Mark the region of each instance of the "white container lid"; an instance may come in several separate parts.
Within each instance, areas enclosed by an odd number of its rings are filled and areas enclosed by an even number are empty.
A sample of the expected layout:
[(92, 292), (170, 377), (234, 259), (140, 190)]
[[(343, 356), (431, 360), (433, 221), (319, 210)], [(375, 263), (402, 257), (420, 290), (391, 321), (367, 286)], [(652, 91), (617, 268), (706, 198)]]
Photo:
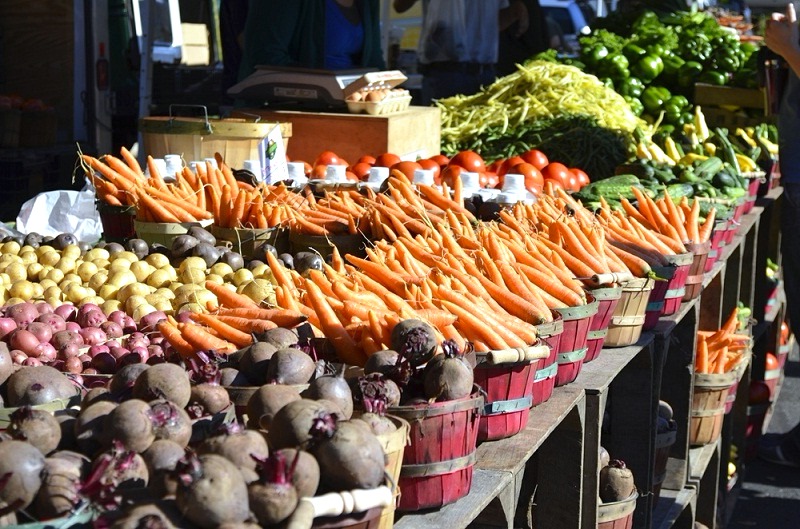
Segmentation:
[(462, 182), (462, 189), (465, 191), (475, 191), (480, 189), (480, 185), (479, 174), (475, 172), (462, 171), (459, 176)]
[(371, 167), (369, 171), (368, 180), (369, 183), (381, 185), (388, 177), (389, 175), (389, 167)]
[(205, 158), (204, 161), (210, 163), (212, 167), (217, 168), (219, 168), (217, 162), (215, 158), (211, 157), (209, 158)]
[(504, 176), (504, 180), (502, 188), (503, 192), (515, 193), (519, 194), (525, 192), (525, 177), (520, 174), (515, 174), (509, 173)]
[[(167, 165), (166, 161), (162, 158), (154, 158), (153, 161), (160, 174), (162, 178), (166, 178), (170, 175), (167, 171)], [(149, 167), (145, 167), (145, 176), (150, 177)], [(174, 180), (174, 174), (172, 179)]]
[(435, 185), (434, 176), (433, 170), (415, 169), (412, 183), (416, 184), (429, 185)]
[(326, 172), (325, 181), (337, 183), (342, 183), (347, 181), (346, 170), (346, 166), (342, 165), (328, 165), (326, 168)]
[(165, 180), (170, 180), (174, 181), (176, 173), (181, 172), (183, 168), (183, 164), (180, 155), (174, 154), (167, 154), (164, 158), (166, 168), (165, 173), (161, 176), (163, 176)]
[(262, 170), (260, 160), (256, 159), (243, 160), (243, 169), (251, 172), (255, 175), (256, 181), (261, 182), (264, 180), (264, 174)]

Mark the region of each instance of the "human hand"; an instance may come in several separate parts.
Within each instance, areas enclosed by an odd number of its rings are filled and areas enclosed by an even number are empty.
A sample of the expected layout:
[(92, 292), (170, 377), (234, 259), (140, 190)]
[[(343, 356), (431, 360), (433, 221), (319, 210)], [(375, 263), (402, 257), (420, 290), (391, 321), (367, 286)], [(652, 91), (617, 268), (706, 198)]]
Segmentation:
[(765, 45), (779, 55), (783, 56), (800, 47), (800, 29), (798, 29), (796, 14), (793, 4), (788, 3), (785, 14), (773, 13), (771, 19), (767, 20), (765, 31)]

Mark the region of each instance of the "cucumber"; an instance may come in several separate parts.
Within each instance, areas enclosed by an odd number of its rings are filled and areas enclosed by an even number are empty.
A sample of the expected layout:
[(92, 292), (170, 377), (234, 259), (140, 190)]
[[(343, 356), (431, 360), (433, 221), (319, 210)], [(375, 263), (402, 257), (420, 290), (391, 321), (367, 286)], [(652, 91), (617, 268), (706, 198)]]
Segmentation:
[(675, 202), (679, 202), (682, 197), (692, 198), (694, 194), (694, 187), (690, 184), (685, 184), (679, 183), (668, 185), (666, 188), (668, 194)]
[(583, 187), (576, 195), (583, 200), (589, 202), (598, 201), (601, 196), (607, 199), (612, 198), (616, 199), (621, 196), (629, 199), (634, 197), (631, 191), (631, 186), (642, 187), (639, 178), (631, 174), (624, 174), (610, 177), (606, 179), (591, 183)]
[(695, 175), (699, 178), (705, 180), (709, 180), (720, 171), (723, 169), (723, 162), (719, 157), (712, 156), (698, 164), (694, 169)]

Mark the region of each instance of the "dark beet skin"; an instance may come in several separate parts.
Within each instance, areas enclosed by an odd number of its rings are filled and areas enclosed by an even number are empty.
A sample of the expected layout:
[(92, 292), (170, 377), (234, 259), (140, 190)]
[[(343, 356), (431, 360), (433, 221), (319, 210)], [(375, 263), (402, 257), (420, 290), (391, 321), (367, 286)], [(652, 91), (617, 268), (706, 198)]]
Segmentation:
[(79, 488), (82, 481), (90, 464), (88, 458), (73, 452), (67, 452), (45, 459), (45, 466), (42, 476), (42, 484), (31, 507), (38, 519), (45, 520), (62, 516), (71, 511), (81, 500)]
[(385, 375), (389, 375), (396, 365), (399, 356), (397, 352), (393, 350), (381, 350), (374, 353), (369, 356), (364, 367), (364, 374), (379, 373)]
[(191, 394), (191, 386), (188, 375), (184, 369), (176, 364), (163, 363), (152, 366), (141, 373), (137, 378), (133, 388), (133, 397), (139, 399), (149, 401), (160, 399), (170, 400), (181, 408), (185, 408), (189, 401)]
[[(309, 452), (292, 448), (285, 448), (277, 451), (284, 456), (288, 464), (293, 466), (292, 483), (297, 491), (299, 497), (313, 497), (316, 493), (319, 486), (320, 476), (320, 470), (319, 465), (314, 457)], [(295, 463), (296, 456), (298, 458)]]
[(116, 396), (127, 397), (132, 390), (134, 384), (139, 375), (151, 366), (143, 363), (127, 364), (117, 371), (111, 378), (109, 385), (109, 391)]
[(220, 369), (220, 385), (225, 386), (247, 386), (251, 384), (248, 378), (238, 369), (231, 367), (225, 367)]
[(62, 373), (50, 366), (36, 366), (34, 367), (24, 367), (11, 375), (6, 382), (7, 405), (14, 407), (26, 405), (36, 405), (49, 403), (55, 400), (72, 398), (78, 394), (78, 388)]
[(0, 443), (0, 509), (7, 508), (12, 511), (26, 508), (34, 499), (41, 485), (41, 475), (45, 465), (45, 458), (37, 448), (27, 442), (14, 440), (5, 440)]
[(295, 385), (308, 383), (314, 375), (317, 367), (313, 359), (307, 354), (301, 350), (293, 348), (286, 348), (277, 350), (270, 360), (266, 376), (268, 382), (274, 382), (280, 384)]
[(206, 454), (198, 456), (190, 454), (179, 463), (176, 472), (179, 482), (176, 500), (180, 512), (188, 519), (204, 529), (214, 529), (224, 523), (244, 522), (249, 516), (249, 503), (247, 497), (247, 486), (242, 475), (234, 464), (223, 457), (215, 454)]
[(175, 495), (177, 488), (177, 482), (172, 471), (175, 469), (178, 462), (185, 454), (184, 447), (173, 441), (165, 439), (160, 439), (153, 442), (149, 448), (142, 455), (147, 466), (150, 477), (150, 485), (153, 489), (154, 494), (158, 496)]
[(197, 526), (190, 523), (181, 514), (174, 499), (163, 499), (152, 502), (140, 503), (128, 507), (111, 525), (111, 529), (193, 529)]
[(81, 401), (81, 409), (84, 409), (95, 402), (101, 400), (115, 401), (114, 397), (107, 387), (95, 387), (87, 391)]
[(0, 342), (0, 385), (4, 383), (11, 375), (15, 369), (11, 355), (7, 346), (4, 342)]
[(424, 364), (432, 358), (436, 351), (437, 343), (435, 330), (426, 322), (416, 319), (407, 319), (399, 322), (392, 330), (390, 339), (391, 341), (391, 349), (398, 352), (404, 357), (408, 359), (412, 366), (418, 366)]
[(61, 437), (61, 427), (58, 421), (51, 412), (32, 408), (28, 406), (23, 406), (11, 414), (11, 421), (6, 431), (12, 438), (30, 443), (37, 448), (46, 456), (58, 447)]
[(327, 375), (317, 378), (311, 382), (308, 389), (304, 392), (304, 396), (313, 399), (325, 399), (334, 402), (341, 409), (345, 419), (351, 419), (353, 412), (353, 395), (349, 385), (343, 376), (343, 372), (338, 375)]
[(109, 401), (98, 401), (80, 412), (74, 424), (74, 433), (77, 445), (81, 452), (90, 455), (96, 454), (101, 448), (104, 442), (103, 437), (104, 426), (107, 415), (117, 407), (117, 403)]
[(266, 458), (269, 452), (266, 440), (262, 434), (254, 430), (241, 429), (232, 433), (224, 433), (206, 439), (198, 448), (198, 454), (214, 453), (224, 457), (233, 462), (238, 468), (255, 469), (257, 464), (253, 457)]
[(253, 394), (248, 401), (246, 409), (248, 418), (248, 427), (255, 429), (264, 429), (268, 430), (272, 420), (275, 415), (282, 407), (291, 402), (302, 399), (300, 393), (296, 387), (276, 384), (266, 384), (257, 389)]
[(439, 354), (429, 361), (424, 370), (424, 388), (426, 398), (435, 400), (439, 402), (455, 400), (469, 396), (473, 389), (474, 377), (472, 367), (461, 357), (449, 357), (444, 354)]
[(265, 332), (259, 337), (259, 341), (268, 343), (274, 346), (278, 350), (296, 345), (298, 342), (298, 336), (296, 331), (280, 327), (276, 327)]
[(184, 447), (188, 446), (192, 433), (192, 422), (190, 417), (184, 409), (180, 408), (174, 403), (163, 399), (159, 399), (149, 403), (151, 410), (150, 415), (153, 425), (153, 430), (156, 439), (167, 439), (175, 442)]
[(263, 342), (256, 342), (245, 348), (239, 360), (239, 371), (246, 376), (250, 384), (257, 385), (265, 383), (269, 364), (271, 358), (278, 349), (274, 344)]
[(217, 384), (204, 383), (192, 385), (190, 402), (187, 408), (191, 416), (195, 419), (215, 414), (224, 410), (231, 404), (230, 397), (227, 391), (223, 386)]
[(103, 432), (106, 446), (110, 446), (117, 439), (127, 449), (136, 452), (144, 452), (152, 443), (156, 437), (149, 403), (135, 398), (121, 403), (105, 417)]
[(380, 441), (366, 427), (347, 421), (336, 424), (333, 436), (329, 438), (315, 439), (311, 451), (319, 463), (321, 474), (321, 483), (325, 491), (334, 491), (375, 488), (383, 483), (385, 470), (385, 455)]
[(290, 448), (302, 446), (311, 439), (310, 431), (314, 420), (321, 414), (335, 412), (339, 408), (331, 401), (302, 399), (287, 404), (276, 413), (268, 430), (268, 436), (270, 445), (273, 449)]
[(634, 478), (632, 472), (626, 467), (625, 463), (619, 460), (611, 460), (608, 465), (601, 469), (599, 477), (599, 495), (601, 500), (605, 503), (620, 501), (629, 497), (635, 490)]

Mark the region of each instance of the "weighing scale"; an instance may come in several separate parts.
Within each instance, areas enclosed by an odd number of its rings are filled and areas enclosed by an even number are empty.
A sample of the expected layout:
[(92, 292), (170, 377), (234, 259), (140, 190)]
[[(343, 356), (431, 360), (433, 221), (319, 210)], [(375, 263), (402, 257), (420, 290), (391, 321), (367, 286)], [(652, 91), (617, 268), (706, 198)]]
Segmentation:
[(290, 110), (325, 110), (340, 111), (347, 108), (345, 98), (350, 93), (368, 86), (386, 84), (400, 76), (405, 77), (400, 71), (378, 71), (362, 69), (333, 71), (329, 70), (271, 66), (258, 66), (255, 72), (229, 89), (227, 93), (232, 97), (261, 105), (266, 104), (277, 109)]

